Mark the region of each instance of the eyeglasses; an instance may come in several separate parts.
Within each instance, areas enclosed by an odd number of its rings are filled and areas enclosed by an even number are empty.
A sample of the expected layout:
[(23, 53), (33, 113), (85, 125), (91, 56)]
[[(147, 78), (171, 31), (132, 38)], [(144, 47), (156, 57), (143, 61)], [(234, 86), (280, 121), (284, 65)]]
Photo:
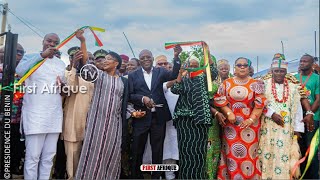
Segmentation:
[(250, 65), (247, 64), (236, 64), (235, 66), (239, 68), (243, 67), (246, 68)]
[(114, 58), (110, 57), (106, 57), (105, 60), (112, 61), (118, 61)]
[(24, 55), (25, 51), (23, 50), (17, 50), (17, 55), (22, 55), (20, 56)]
[(160, 63), (156, 63), (160, 66), (164, 66), (168, 65), (168, 62), (164, 62)]

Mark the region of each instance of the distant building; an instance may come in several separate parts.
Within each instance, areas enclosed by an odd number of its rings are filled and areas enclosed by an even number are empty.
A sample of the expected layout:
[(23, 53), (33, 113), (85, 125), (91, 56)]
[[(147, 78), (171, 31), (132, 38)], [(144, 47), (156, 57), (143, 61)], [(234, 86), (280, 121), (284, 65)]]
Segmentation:
[[(299, 66), (299, 62), (297, 59), (296, 61), (290, 62), (288, 64), (288, 68), (287, 72), (292, 74), (296, 74), (298, 71)], [(253, 78), (265, 76), (270, 70), (271, 69), (267, 69), (260, 71), (254, 74), (253, 77)]]

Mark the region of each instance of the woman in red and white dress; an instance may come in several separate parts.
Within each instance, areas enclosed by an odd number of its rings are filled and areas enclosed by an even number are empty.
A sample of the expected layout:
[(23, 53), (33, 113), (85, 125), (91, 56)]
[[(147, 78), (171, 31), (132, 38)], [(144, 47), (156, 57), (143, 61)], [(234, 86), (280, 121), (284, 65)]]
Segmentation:
[(219, 88), (217, 93), (214, 98), (214, 103), (216, 107), (219, 107), (227, 119), (219, 122), (223, 127), (222, 136), (222, 146), (220, 163), (218, 171), (218, 179), (259, 179), (261, 175), (261, 166), (259, 163), (259, 158), (257, 153), (258, 149), (258, 139), (260, 127), (260, 116), (265, 105), (264, 89), (264, 85), (262, 81), (256, 80), (249, 76), (249, 69), (251, 65), (251, 61), (246, 58), (238, 58), (235, 62), (235, 76), (224, 81)]

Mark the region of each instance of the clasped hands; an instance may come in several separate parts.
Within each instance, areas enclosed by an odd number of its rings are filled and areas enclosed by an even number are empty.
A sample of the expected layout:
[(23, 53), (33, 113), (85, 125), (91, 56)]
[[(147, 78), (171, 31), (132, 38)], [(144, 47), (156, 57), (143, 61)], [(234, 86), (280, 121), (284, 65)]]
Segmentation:
[[(240, 128), (247, 128), (253, 124), (254, 122), (255, 121), (251, 118), (249, 118), (243, 121), (239, 124)], [(226, 118), (231, 124), (234, 124), (236, 122), (236, 118), (234, 113), (232, 112), (228, 112)], [(225, 125), (225, 124), (224, 120), (223, 122), (220, 122), (220, 124)]]

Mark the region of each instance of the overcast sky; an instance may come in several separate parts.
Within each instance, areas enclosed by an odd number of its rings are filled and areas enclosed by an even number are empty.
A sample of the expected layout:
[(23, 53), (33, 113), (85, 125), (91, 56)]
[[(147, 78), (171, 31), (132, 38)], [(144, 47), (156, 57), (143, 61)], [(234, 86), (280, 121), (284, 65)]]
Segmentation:
[[(300, 58), (303, 53), (315, 54), (314, 39), (315, 30), (319, 39), (319, 0), (190, 0), (115, 0), (111, 1), (101, 0), (57, 0), (53, 1), (35, 0), (9, 0), (9, 8), (14, 14), (23, 19), (42, 36), (47, 33), (55, 32), (63, 39), (80, 27), (87, 25), (105, 28), (107, 32), (98, 34), (104, 44), (104, 49), (109, 49), (122, 54), (133, 56), (124, 37), (123, 32), (127, 35), (136, 55), (143, 49), (150, 49), (154, 55), (164, 54), (172, 58), (173, 51), (164, 49), (164, 42), (202, 40), (206, 41), (210, 48), (211, 52), (217, 59), (226, 58), (233, 64), (237, 57), (243, 56), (253, 60), (253, 65), (256, 66), (256, 57), (259, 56), (259, 70), (269, 67), (274, 53), (281, 52), (281, 39), (284, 43), (286, 59), (291, 60)], [(37, 35), (16, 18), (13, 14), (8, 13), (8, 23), (11, 27), (11, 31), (19, 34), (19, 41), (28, 53), (36, 52), (42, 49), (42, 38)], [(99, 48), (94, 46), (94, 40), (90, 32), (86, 32), (88, 50), (93, 52)], [(75, 38), (61, 50), (64, 52), (63, 59), (66, 59), (67, 48), (80, 44)]]

